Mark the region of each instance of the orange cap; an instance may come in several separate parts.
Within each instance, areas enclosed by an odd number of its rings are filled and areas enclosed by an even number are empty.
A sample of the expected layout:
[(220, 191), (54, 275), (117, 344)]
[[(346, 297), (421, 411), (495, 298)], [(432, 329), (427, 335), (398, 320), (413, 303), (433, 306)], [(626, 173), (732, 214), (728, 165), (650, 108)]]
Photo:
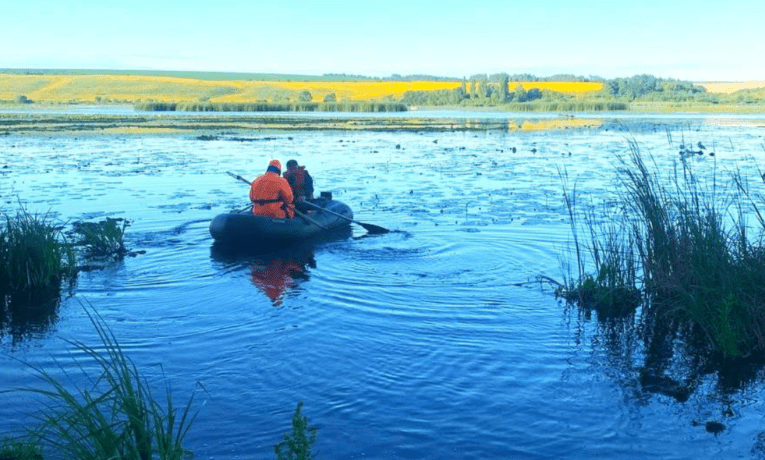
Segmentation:
[(273, 166), (277, 168), (281, 171), (281, 164), (278, 159), (274, 159), (269, 162), (269, 166)]

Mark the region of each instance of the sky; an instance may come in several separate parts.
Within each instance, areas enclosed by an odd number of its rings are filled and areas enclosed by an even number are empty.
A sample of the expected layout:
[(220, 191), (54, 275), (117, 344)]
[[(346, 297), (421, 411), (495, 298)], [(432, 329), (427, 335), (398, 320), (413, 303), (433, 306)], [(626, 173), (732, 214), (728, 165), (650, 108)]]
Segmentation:
[(762, 0), (746, 1), (657, 1), (459, 0), (339, 0), (335, 1), (249, 0), (0, 0), (0, 68), (175, 70), (318, 75), (340, 73), (378, 77), (419, 74), (461, 78), (476, 74), (527, 73), (542, 77), (560, 74), (617, 78), (643, 74), (694, 81), (765, 80), (765, 33)]

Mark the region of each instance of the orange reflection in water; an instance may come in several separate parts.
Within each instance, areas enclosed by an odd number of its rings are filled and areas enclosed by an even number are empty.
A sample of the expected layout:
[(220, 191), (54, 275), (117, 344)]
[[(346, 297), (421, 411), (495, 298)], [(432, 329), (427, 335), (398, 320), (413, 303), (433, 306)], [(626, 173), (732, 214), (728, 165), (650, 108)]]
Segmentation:
[(289, 290), (295, 288), (298, 284), (299, 280), (307, 280), (309, 277), (307, 267), (315, 268), (315, 262), (311, 254), (308, 260), (289, 258), (275, 258), (268, 260), (260, 260), (254, 261), (251, 271), (251, 280), (254, 286), (264, 293), (271, 300), (273, 305), (277, 307), (281, 306), (285, 293)]

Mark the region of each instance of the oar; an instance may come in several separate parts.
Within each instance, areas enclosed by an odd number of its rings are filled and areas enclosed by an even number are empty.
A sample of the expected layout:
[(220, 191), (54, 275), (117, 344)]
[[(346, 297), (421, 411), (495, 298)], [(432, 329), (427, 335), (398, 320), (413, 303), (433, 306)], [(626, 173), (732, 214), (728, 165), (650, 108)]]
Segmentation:
[(308, 201), (304, 201), (305, 204), (313, 208), (342, 218), (351, 222), (359, 225), (366, 229), (370, 234), (381, 234), (388, 233), (391, 231), (383, 227), (367, 223), (363, 223), (352, 219), (346, 216), (316, 205)]
[[(303, 213), (295, 209), (294, 212), (299, 216), (304, 219), (308, 222), (324, 230), (328, 230), (328, 228), (322, 225), (315, 220)], [(227, 171), (227, 174), (251, 186), (251, 182), (241, 176), (235, 174), (231, 172)]]
[(251, 185), (251, 182), (239, 175), (237, 175), (229, 171), (226, 172), (226, 173), (234, 178), (239, 180), (250, 185)]

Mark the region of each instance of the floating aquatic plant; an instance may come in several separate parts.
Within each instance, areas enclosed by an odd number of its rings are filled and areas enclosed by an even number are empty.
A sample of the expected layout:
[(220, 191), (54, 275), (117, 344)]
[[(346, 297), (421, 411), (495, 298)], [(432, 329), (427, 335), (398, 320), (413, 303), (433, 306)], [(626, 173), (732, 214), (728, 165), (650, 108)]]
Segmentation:
[(112, 257), (118, 260), (124, 258), (128, 253), (125, 247), (124, 240), (125, 229), (130, 225), (129, 221), (121, 218), (108, 218), (98, 222), (87, 222), (77, 221), (72, 224), (72, 231), (76, 239), (75, 244), (84, 247), (88, 256), (91, 257), (101, 258)]

